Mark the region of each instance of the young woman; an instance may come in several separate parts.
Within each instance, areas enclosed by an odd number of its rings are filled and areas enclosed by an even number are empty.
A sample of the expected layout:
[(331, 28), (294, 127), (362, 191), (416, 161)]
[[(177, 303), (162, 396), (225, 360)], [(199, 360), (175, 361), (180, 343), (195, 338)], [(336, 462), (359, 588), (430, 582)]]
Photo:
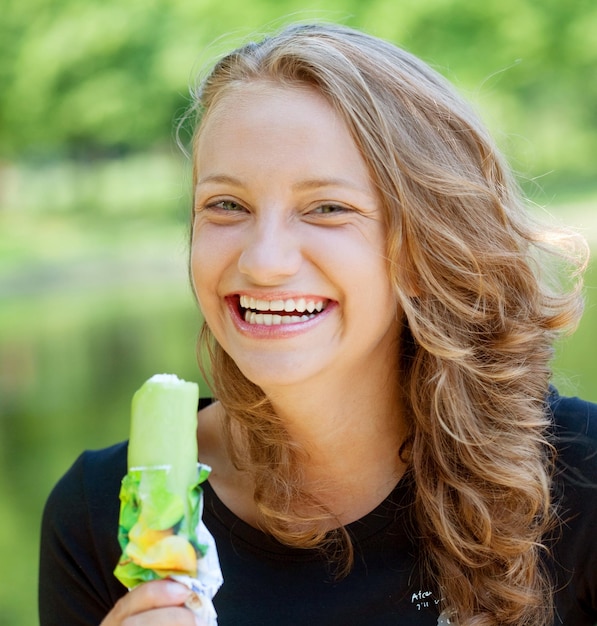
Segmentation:
[[(196, 94), (198, 122), (193, 144), (194, 194), (191, 259), (192, 282), (205, 322), (202, 338), (210, 349), (214, 399), (198, 411), (199, 459), (214, 468), (205, 490), (205, 522), (217, 543), (225, 583), (214, 599), (221, 625), (549, 625), (591, 626), (597, 623), (597, 558), (595, 488), (597, 481), (597, 406), (560, 396), (549, 384), (553, 340), (577, 322), (581, 307), (578, 288), (558, 290), (549, 274), (553, 259), (572, 261), (551, 233), (532, 225), (511, 175), (476, 117), (442, 78), (416, 58), (386, 42), (340, 26), (299, 25), (230, 53), (215, 66)], [(190, 625), (196, 622), (184, 605), (186, 589), (170, 581), (149, 582), (128, 593), (111, 574), (121, 552), (116, 540), (119, 483), (126, 470), (125, 443), (106, 450), (84, 454), (56, 487), (46, 507), (42, 536), (40, 602), (41, 624)]]

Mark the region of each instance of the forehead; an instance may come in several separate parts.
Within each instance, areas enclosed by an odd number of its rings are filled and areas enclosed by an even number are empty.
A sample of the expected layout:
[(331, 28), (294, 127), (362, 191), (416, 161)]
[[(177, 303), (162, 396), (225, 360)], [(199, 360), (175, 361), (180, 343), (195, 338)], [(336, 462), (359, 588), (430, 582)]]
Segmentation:
[(256, 80), (248, 82), (237, 82), (227, 86), (215, 97), (208, 109), (199, 127), (199, 136), (220, 126), (238, 125), (239, 121), (251, 126), (267, 125), (270, 129), (279, 125), (288, 126), (293, 122), (315, 122), (319, 118), (325, 118), (329, 122), (342, 125), (342, 121), (325, 97), (315, 87), (299, 84), (287, 84), (266, 80)]
[(345, 169), (361, 176), (369, 177), (369, 172), (364, 160), (344, 120), (320, 92), (313, 87), (298, 85), (291, 86), (263, 81), (230, 86), (209, 108), (196, 137), (195, 148), (195, 168), (203, 170), (221, 166), (224, 162), (229, 165), (242, 160), (245, 167), (250, 159), (275, 170), (277, 166), (285, 162), (292, 163), (297, 171), (308, 166), (329, 169)]

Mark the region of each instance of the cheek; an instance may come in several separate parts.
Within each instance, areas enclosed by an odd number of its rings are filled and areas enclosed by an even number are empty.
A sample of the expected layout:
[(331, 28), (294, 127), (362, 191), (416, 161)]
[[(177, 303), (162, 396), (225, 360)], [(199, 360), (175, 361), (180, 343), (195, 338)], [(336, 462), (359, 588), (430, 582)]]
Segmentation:
[(205, 274), (201, 269), (203, 265), (195, 243), (193, 243), (190, 256), (190, 277), (193, 290), (201, 308), (201, 295), (203, 291), (201, 281)]
[(372, 323), (385, 324), (392, 323), (396, 319), (399, 305), (390, 277), (388, 263), (375, 247), (364, 251), (359, 262), (353, 262), (348, 273), (351, 279), (353, 302), (361, 315), (364, 308)]
[(218, 295), (225, 286), (225, 278), (235, 266), (235, 258), (234, 247), (230, 239), (219, 229), (206, 225), (194, 229), (191, 243), (190, 270), (193, 288), (200, 304), (207, 303), (209, 299)]
[(203, 310), (206, 298), (210, 291), (213, 291), (217, 272), (217, 260), (218, 256), (214, 254), (212, 250), (213, 246), (210, 237), (206, 237), (204, 232), (195, 230), (192, 237), (190, 261), (190, 271), (193, 288), (200, 306)]

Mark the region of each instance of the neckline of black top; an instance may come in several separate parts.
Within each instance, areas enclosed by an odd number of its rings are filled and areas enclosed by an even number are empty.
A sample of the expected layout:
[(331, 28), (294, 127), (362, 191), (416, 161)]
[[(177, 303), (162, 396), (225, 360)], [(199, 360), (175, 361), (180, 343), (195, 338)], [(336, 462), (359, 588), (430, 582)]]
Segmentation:
[[(260, 552), (266, 552), (288, 558), (312, 559), (321, 556), (321, 551), (289, 547), (263, 531), (248, 524), (231, 511), (219, 498), (208, 480), (202, 486), (204, 490), (204, 520), (208, 527), (218, 526), (221, 532), (227, 533), (236, 541), (242, 542), (247, 548), (258, 547)], [(400, 480), (390, 494), (376, 507), (361, 518), (344, 526), (354, 544), (362, 546), (374, 541), (392, 526), (405, 534), (409, 524), (413, 492), (412, 480), (408, 471)]]

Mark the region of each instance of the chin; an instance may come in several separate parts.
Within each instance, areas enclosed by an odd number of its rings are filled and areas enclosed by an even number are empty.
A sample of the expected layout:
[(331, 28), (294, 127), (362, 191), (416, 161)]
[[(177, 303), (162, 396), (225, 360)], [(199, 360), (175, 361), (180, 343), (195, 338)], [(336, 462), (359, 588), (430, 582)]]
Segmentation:
[(276, 388), (288, 387), (301, 384), (312, 378), (313, 374), (307, 371), (304, 367), (298, 368), (294, 359), (288, 363), (283, 363), (277, 359), (262, 367), (257, 367), (254, 362), (250, 364), (236, 363), (241, 372), (249, 381), (258, 386), (267, 393), (267, 390), (272, 390)]

